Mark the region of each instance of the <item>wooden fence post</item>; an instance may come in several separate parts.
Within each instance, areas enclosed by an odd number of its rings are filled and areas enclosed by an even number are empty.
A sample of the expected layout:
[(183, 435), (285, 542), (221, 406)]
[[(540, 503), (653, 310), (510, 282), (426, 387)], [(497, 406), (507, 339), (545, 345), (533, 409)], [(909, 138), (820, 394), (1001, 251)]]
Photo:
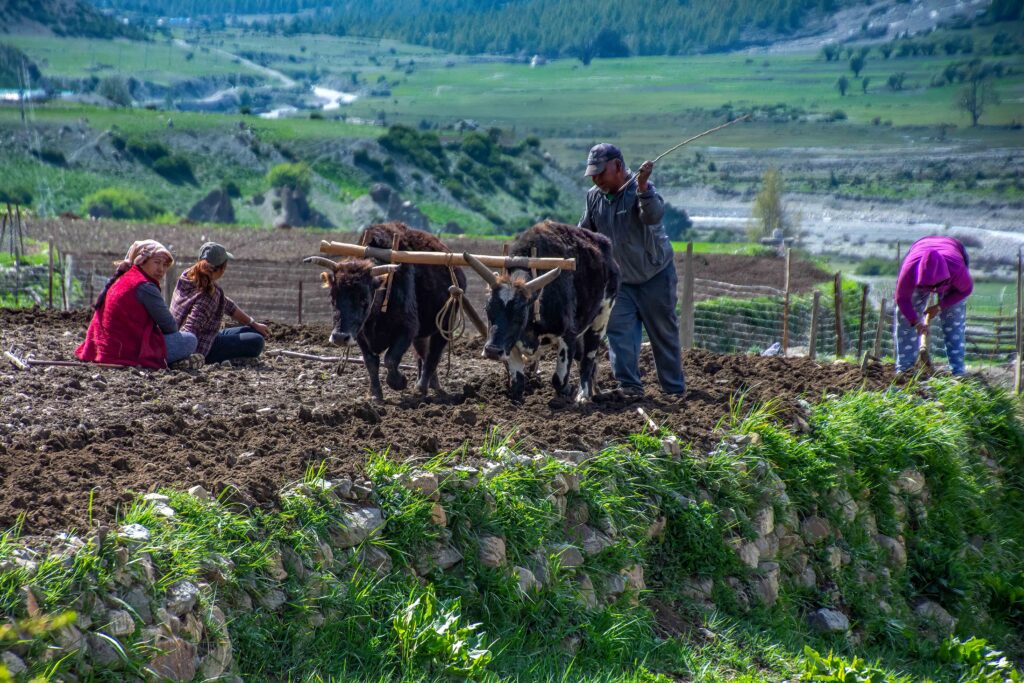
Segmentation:
[(994, 322), (994, 354), (998, 357), (1000, 350), (1000, 344), (1002, 331), (1003, 313), (1004, 313), (1003, 308), (1004, 303), (1001, 295), (997, 316)]
[(682, 294), (680, 322), (680, 344), (683, 351), (693, 348), (694, 338), (694, 270), (693, 243), (688, 241), (684, 261), (684, 269), (682, 285)]
[(881, 357), (881, 346), (882, 334), (886, 324), (886, 301), (884, 297), (880, 302), (879, 311), (879, 318), (872, 351), (872, 356), (877, 359)]
[(841, 272), (836, 272), (834, 278), (834, 303), (835, 319), (836, 341), (836, 357), (841, 359), (845, 354), (845, 349), (843, 335), (842, 302), (842, 295)]
[(813, 361), (816, 357), (816, 351), (817, 335), (819, 323), (821, 290), (815, 290), (813, 294), (809, 340), (809, 348), (808, 357)]
[(69, 254), (62, 255), (58, 252), (58, 259), (62, 265), (61, 290), (63, 310), (67, 312), (70, 308), (70, 280), (73, 270), (73, 255)]
[(857, 357), (860, 358), (863, 352), (863, 343), (864, 341), (866, 309), (869, 287), (866, 283), (862, 287), (862, 295), (861, 299), (857, 349)]
[(53, 286), (54, 264), (53, 237), (51, 236), (48, 242), (48, 308), (53, 309), (53, 298), (54, 290)]
[(1016, 291), (1017, 298), (1016, 303), (1016, 358), (1014, 372), (1014, 389), (1015, 395), (1020, 395), (1024, 386), (1024, 377), (1021, 372), (1024, 367), (1021, 360), (1024, 353), (1024, 318), (1022, 314), (1024, 310), (1024, 279), (1022, 279), (1022, 253), (1018, 247)]
[(784, 284), (782, 332), (782, 356), (786, 356), (788, 352), (789, 342), (789, 329), (790, 295), (791, 263), (791, 248), (786, 248), (784, 263)]
[(302, 326), (303, 308), (303, 282), (300, 280), (298, 283), (297, 315), (297, 324)]

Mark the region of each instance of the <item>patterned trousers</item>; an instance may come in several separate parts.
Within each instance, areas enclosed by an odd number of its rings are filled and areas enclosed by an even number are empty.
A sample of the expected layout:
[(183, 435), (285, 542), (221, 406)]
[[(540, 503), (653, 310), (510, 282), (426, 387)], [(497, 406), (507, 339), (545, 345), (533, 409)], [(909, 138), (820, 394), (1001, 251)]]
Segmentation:
[[(941, 311), (939, 316), (947, 359), (953, 375), (963, 375), (965, 371), (965, 349), (966, 299), (954, 306)], [(897, 372), (902, 372), (912, 368), (917, 359), (919, 348), (919, 339), (916, 330), (896, 307), (894, 314), (894, 329)], [(916, 288), (912, 296), (913, 308), (921, 319), (931, 293), (927, 289)]]

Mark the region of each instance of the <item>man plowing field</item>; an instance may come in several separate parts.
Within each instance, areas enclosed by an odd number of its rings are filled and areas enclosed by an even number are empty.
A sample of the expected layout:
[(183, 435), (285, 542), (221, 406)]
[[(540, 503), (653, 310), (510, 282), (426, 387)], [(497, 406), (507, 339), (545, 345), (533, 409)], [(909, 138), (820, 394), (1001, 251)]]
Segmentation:
[(610, 355), (614, 376), (622, 392), (634, 396), (643, 396), (639, 365), (642, 325), (650, 339), (660, 385), (666, 394), (683, 394), (686, 387), (680, 359), (679, 327), (676, 312), (677, 275), (674, 264), (672, 247), (663, 227), (664, 201), (649, 180), (654, 165), (650, 160), (643, 163), (634, 178), (626, 166), (621, 152), (613, 144), (601, 143), (590, 149), (584, 176), (590, 176), (595, 186), (587, 193), (586, 208), (578, 226), (603, 234), (611, 240), (614, 257), (621, 270), (621, 284), (607, 327)]

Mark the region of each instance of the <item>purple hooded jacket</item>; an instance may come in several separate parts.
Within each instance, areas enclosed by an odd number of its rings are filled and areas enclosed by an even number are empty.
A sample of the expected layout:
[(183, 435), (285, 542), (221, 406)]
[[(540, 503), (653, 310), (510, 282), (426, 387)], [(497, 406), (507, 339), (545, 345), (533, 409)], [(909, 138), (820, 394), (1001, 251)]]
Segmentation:
[(911, 303), (914, 290), (919, 288), (939, 293), (939, 306), (944, 310), (954, 306), (970, 295), (973, 289), (973, 282), (969, 272), (963, 247), (959, 241), (953, 238), (940, 236), (929, 236), (919, 240), (911, 246), (902, 264), (896, 286), (895, 301), (901, 312), (911, 325), (917, 325), (918, 316)]

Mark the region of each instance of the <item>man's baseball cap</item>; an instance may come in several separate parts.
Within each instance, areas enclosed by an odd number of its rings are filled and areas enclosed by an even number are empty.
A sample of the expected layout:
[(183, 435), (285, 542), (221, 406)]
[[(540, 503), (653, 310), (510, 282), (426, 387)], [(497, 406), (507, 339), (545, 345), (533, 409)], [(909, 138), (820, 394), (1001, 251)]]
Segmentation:
[(230, 260), (234, 259), (234, 256), (226, 250), (224, 246), (214, 242), (207, 242), (201, 248), (199, 254), (200, 260), (204, 260), (214, 267), (218, 267)]
[(584, 177), (594, 176), (603, 172), (605, 166), (608, 161), (615, 159), (623, 159), (621, 151), (615, 146), (609, 143), (600, 143), (592, 147), (588, 155), (587, 164)]

